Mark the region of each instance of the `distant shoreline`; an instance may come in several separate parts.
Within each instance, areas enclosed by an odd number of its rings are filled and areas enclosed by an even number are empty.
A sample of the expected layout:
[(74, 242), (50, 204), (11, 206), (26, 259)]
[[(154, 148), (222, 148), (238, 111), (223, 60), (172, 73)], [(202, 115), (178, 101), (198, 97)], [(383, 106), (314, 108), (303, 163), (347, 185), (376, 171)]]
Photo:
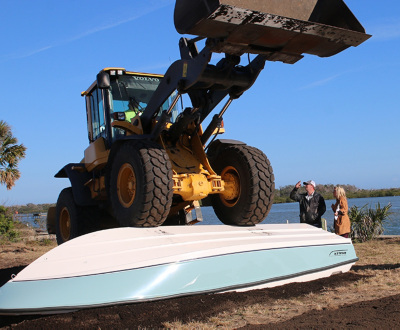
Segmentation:
[[(388, 197), (400, 197), (400, 188), (381, 189), (375, 190), (371, 189), (371, 190), (360, 189), (354, 186), (348, 185), (342, 185), (346, 192), (348, 199), (361, 198)], [(47, 213), (48, 209), (53, 206), (55, 207), (57, 203), (48, 203), (38, 204), (28, 203), (24, 205), (18, 205), (6, 206), (13, 213), (17, 212), (20, 214)], [(294, 203), (295, 201), (291, 200), (289, 196), (294, 186), (285, 186), (275, 190), (275, 196), (273, 204)], [(324, 198), (326, 200), (334, 200), (333, 193), (332, 194), (334, 185), (330, 184), (322, 185), (317, 184), (316, 191), (320, 193)], [(299, 189), (302, 191), (303, 187)]]

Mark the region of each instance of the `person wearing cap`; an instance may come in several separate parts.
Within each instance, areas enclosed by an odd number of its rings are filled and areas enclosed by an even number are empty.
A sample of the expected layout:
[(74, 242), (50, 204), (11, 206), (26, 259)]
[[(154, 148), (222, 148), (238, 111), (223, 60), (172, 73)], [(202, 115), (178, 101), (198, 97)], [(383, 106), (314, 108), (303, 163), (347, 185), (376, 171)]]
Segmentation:
[(324, 198), (317, 192), (315, 191), (316, 183), (312, 180), (303, 183), (306, 189), (306, 193), (299, 193), (298, 190), (301, 185), (301, 180), (296, 184), (290, 195), (291, 199), (299, 202), (300, 208), (300, 222), (309, 224), (322, 229), (322, 223), (321, 218), (326, 210), (326, 206)]

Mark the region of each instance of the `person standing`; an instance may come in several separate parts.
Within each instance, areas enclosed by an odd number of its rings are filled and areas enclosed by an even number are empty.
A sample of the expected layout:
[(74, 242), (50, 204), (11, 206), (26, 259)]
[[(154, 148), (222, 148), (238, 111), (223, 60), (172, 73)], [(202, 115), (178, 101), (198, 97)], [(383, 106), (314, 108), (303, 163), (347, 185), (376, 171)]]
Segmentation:
[(351, 230), (351, 226), (350, 221), (348, 214), (348, 204), (345, 192), (343, 188), (339, 186), (335, 186), (333, 193), (337, 203), (331, 205), (332, 209), (334, 213), (334, 222), (335, 234), (339, 235), (343, 237), (348, 238)]
[(295, 201), (299, 202), (300, 208), (300, 222), (309, 224), (314, 226), (318, 228), (322, 228), (322, 223), (321, 218), (326, 210), (326, 206), (324, 198), (317, 192), (315, 190), (316, 186), (314, 180), (310, 180), (303, 183), (306, 189), (306, 193), (299, 193), (298, 190), (301, 185), (301, 181), (298, 182), (290, 194), (290, 198)]

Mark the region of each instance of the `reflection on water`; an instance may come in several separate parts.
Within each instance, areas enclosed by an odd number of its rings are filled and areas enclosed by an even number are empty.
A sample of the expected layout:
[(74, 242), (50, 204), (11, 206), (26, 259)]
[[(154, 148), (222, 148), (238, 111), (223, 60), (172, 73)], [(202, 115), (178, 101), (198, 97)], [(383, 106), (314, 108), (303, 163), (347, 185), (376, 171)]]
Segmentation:
[[(389, 203), (393, 204), (390, 210), (392, 212), (391, 221), (387, 221), (384, 227), (385, 229), (384, 235), (400, 235), (400, 196), (388, 197), (366, 198), (350, 199), (348, 200), (349, 208), (354, 205), (360, 208), (367, 204), (374, 209), (376, 204), (380, 203), (381, 208)], [(299, 223), (299, 203), (284, 203), (282, 204), (274, 204), (267, 218), (263, 223)], [(203, 207), (202, 210), (204, 222), (198, 224), (208, 225), (213, 224), (211, 225), (221, 224), (221, 223), (213, 211), (212, 207)], [(326, 200), (326, 212), (323, 216), (327, 221), (328, 229), (333, 226), (334, 215), (331, 209), (331, 204), (333, 204), (335, 200)]]
[(46, 220), (47, 214), (45, 213), (36, 213), (34, 214), (15, 214), (13, 215), (13, 219), (14, 221), (18, 221), (31, 227), (38, 228), (42, 230), (46, 230)]

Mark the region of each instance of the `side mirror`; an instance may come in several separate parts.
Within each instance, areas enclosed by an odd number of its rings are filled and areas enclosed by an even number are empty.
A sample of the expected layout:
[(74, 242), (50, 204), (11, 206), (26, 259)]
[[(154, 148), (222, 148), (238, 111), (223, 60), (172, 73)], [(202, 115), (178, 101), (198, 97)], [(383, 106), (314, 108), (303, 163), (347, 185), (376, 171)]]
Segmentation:
[(97, 84), (98, 88), (102, 89), (106, 89), (110, 88), (110, 75), (106, 72), (99, 72), (101, 73), (97, 74)]

